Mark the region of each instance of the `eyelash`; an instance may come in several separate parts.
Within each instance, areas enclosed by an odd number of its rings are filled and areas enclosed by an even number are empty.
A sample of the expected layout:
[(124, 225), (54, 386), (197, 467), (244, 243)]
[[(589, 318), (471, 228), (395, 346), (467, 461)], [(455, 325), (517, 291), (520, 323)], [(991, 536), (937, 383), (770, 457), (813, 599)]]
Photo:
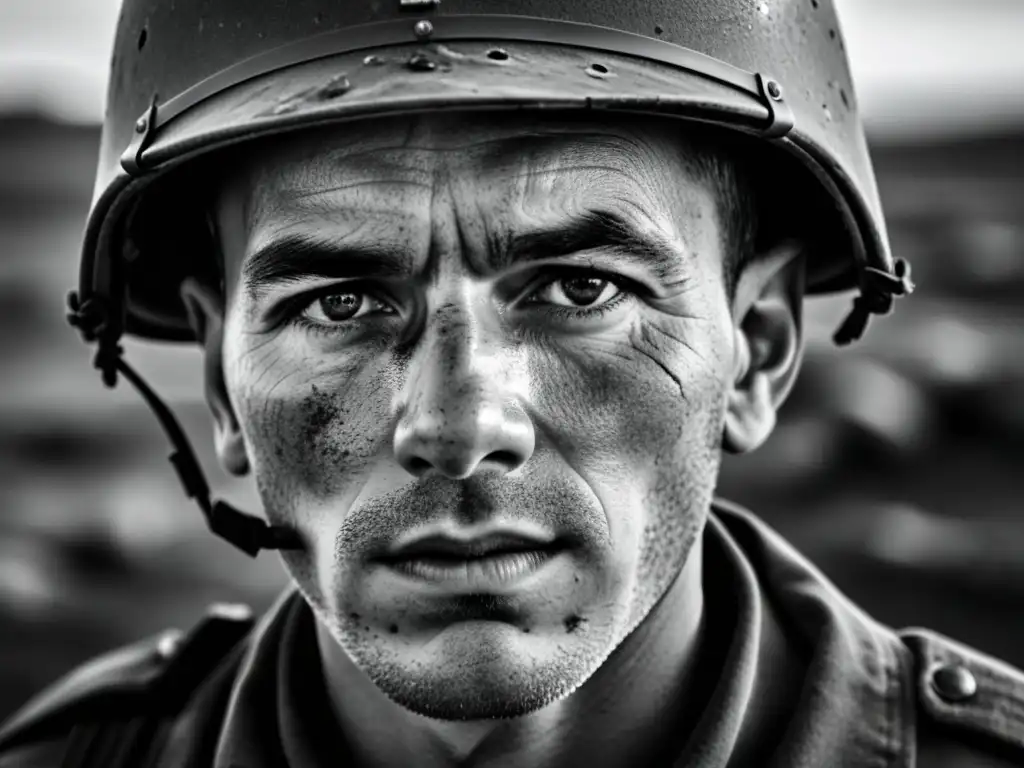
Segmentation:
[[(629, 280), (620, 276), (589, 269), (568, 269), (554, 274), (549, 273), (545, 280), (533, 287), (523, 303), (536, 304), (529, 300), (554, 282), (571, 278), (587, 276), (605, 280), (614, 285), (620, 292), (610, 300), (596, 307), (571, 308), (566, 306), (548, 305), (546, 312), (564, 320), (598, 318), (618, 308), (621, 304), (637, 294)], [(367, 296), (372, 296), (383, 303), (388, 303), (363, 283), (353, 282), (337, 286), (332, 286), (323, 290), (297, 297), (286, 312), (286, 322), (316, 334), (330, 334), (338, 332), (346, 327), (346, 323), (342, 322), (334, 325), (327, 325), (311, 320), (304, 315), (304, 311), (310, 304), (326, 296), (341, 293), (356, 293)]]

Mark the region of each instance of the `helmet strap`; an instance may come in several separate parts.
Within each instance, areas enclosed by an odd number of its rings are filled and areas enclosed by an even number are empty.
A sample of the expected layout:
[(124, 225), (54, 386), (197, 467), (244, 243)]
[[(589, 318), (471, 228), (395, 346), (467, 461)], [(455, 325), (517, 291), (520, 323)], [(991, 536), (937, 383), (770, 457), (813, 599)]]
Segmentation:
[[(261, 549), (300, 549), (304, 547), (296, 530), (283, 526), (271, 526), (258, 517), (241, 511), (222, 500), (211, 500), (209, 486), (186, 434), (170, 409), (134, 369), (123, 359), (123, 350), (115, 338), (105, 334), (98, 337), (99, 344), (93, 365), (102, 372), (104, 384), (111, 388), (117, 385), (117, 373), (123, 375), (136, 389), (156, 416), (174, 449), (169, 458), (177, 473), (187, 496), (195, 500), (202, 512), (211, 531), (251, 557), (255, 557)], [(69, 322), (84, 331), (99, 312), (95, 303), (99, 297), (93, 297), (80, 307), (77, 294), (73, 291), (69, 298)]]
[(838, 345), (846, 345), (858, 339), (863, 335), (872, 314), (886, 315), (891, 311), (895, 297), (909, 295), (915, 287), (910, 277), (910, 265), (905, 259), (897, 259), (892, 272), (866, 266), (862, 271), (861, 293), (855, 298), (852, 309), (833, 336), (834, 342)]

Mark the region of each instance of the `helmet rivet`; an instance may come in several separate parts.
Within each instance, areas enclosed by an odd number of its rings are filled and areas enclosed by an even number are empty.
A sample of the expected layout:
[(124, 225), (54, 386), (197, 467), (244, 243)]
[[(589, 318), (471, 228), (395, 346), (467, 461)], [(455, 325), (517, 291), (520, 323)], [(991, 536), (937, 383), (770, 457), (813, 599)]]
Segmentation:
[(135, 124), (135, 131), (140, 134), (145, 133), (148, 127), (148, 122), (147, 118), (139, 118)]
[(414, 26), (414, 33), (419, 38), (428, 38), (433, 32), (433, 26), (431, 22), (427, 20), (419, 20)]
[(782, 101), (782, 92), (781, 88), (777, 82), (773, 80), (769, 80), (766, 84), (766, 89), (768, 94), (774, 101)]

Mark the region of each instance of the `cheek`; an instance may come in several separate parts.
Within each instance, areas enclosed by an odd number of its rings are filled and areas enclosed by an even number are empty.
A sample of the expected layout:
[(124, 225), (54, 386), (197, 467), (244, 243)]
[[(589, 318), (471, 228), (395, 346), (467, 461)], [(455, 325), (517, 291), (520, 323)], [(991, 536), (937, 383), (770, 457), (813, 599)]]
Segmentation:
[(345, 357), (329, 356), (330, 366), (323, 364), (329, 358), (304, 358), (286, 351), (287, 344), (278, 343), (275, 355), (262, 350), (238, 357), (232, 390), (261, 498), (270, 516), (294, 518), (300, 509), (312, 509), (318, 501), (337, 501), (364, 480), (371, 462), (390, 444), (389, 411), (392, 375), (387, 360), (370, 351)]
[(721, 420), (724, 385), (723, 369), (711, 343), (684, 329), (682, 321), (653, 323), (638, 318), (631, 327), (608, 335), (564, 344), (549, 341), (531, 361), (531, 376), (536, 385), (532, 399), (543, 420), (559, 438), (556, 448), (575, 464), (596, 469), (606, 467), (610, 461), (629, 472), (629, 482), (646, 477), (666, 464), (678, 466), (687, 454), (698, 449), (707, 450), (710, 429)]
[(716, 484), (724, 402), (724, 370), (712, 336), (677, 320), (646, 321), (638, 319), (627, 333), (548, 350), (536, 359), (534, 377), (541, 389), (534, 398), (557, 451), (582, 476), (602, 502), (618, 555), (632, 560), (637, 573), (670, 572), (686, 554)]

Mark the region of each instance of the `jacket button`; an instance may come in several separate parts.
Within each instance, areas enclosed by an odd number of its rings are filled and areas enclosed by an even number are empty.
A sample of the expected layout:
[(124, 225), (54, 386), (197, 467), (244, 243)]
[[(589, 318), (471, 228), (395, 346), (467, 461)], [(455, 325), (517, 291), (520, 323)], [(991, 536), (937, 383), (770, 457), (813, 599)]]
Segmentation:
[(977, 692), (977, 682), (975, 677), (965, 666), (958, 664), (948, 664), (934, 669), (931, 678), (931, 684), (936, 693), (947, 702), (961, 702), (972, 698)]

